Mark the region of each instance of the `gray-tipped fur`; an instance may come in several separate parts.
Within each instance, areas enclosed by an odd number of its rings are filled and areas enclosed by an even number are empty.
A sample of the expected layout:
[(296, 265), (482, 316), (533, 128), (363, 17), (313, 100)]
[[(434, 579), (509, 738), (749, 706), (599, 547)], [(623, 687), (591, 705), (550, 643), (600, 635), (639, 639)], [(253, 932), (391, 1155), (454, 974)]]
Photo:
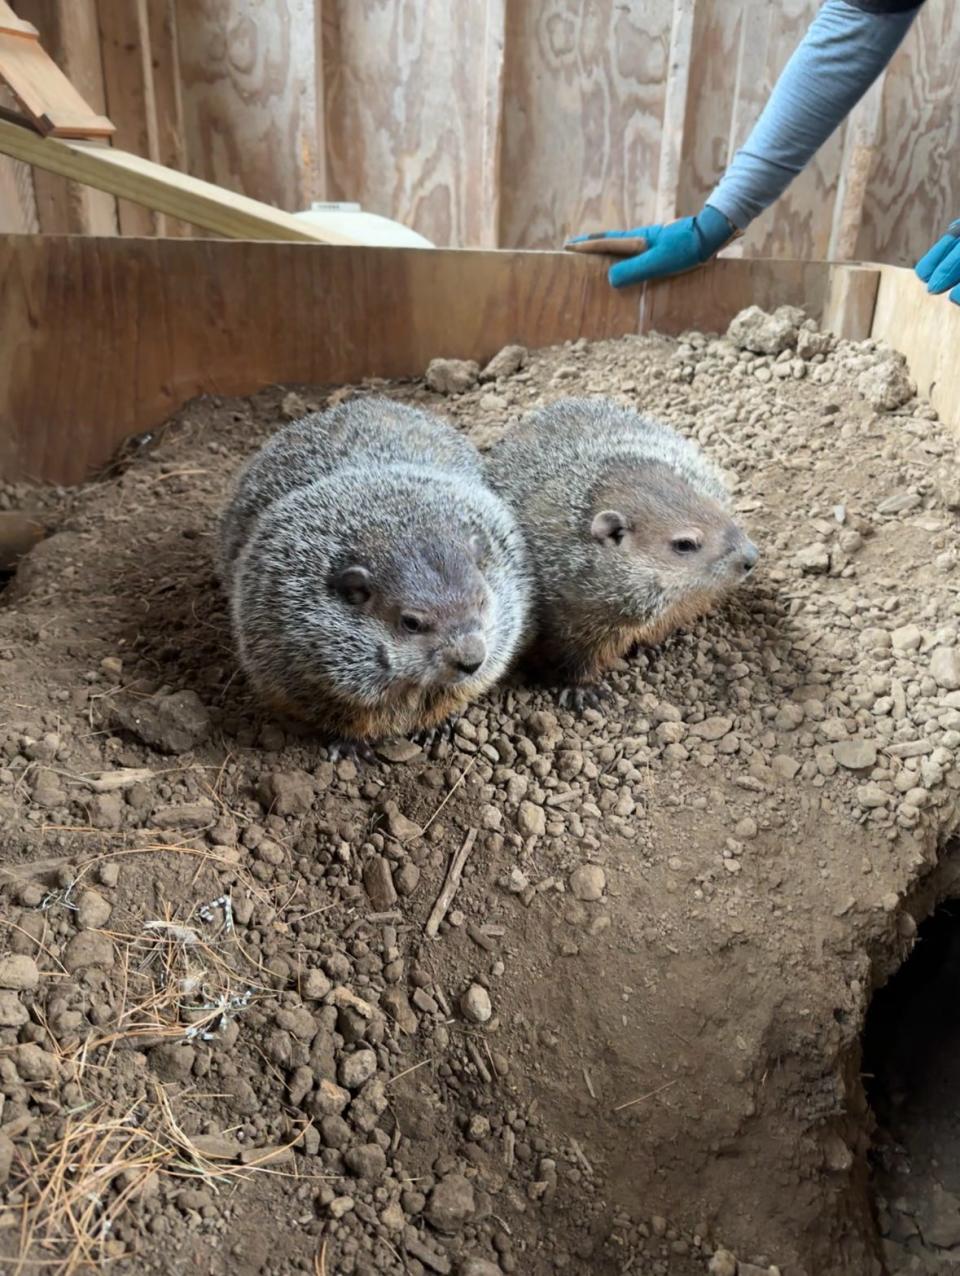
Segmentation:
[[(750, 571), (758, 553), (729, 516), (729, 496), (720, 473), (696, 445), (667, 426), (603, 399), (566, 399), (533, 412), (492, 447), (486, 459), (487, 480), (517, 514), (528, 547), (536, 581), (536, 643), (546, 661), (571, 682), (591, 681), (635, 642), (657, 642), (679, 624), (688, 623)], [(695, 548), (682, 550), (689, 529)]]
[[(317, 724), (335, 737), (365, 741), (434, 728), (502, 678), (526, 636), (530, 589), (523, 540), (508, 506), (485, 487), (478, 453), (442, 419), (386, 400), (356, 400), (285, 427), (244, 468), (222, 526), (221, 562), (241, 664), (261, 696), (277, 708)], [(404, 626), (424, 620), (425, 629), (410, 633)]]

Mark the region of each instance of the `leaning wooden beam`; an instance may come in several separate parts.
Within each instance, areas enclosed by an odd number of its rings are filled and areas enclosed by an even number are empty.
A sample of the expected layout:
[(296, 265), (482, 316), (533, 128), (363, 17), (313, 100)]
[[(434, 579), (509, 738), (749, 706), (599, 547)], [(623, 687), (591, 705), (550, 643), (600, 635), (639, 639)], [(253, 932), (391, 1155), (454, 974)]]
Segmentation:
[(0, 0), (0, 77), (7, 82), (41, 133), (67, 137), (108, 137), (115, 131), (110, 120), (92, 110), (64, 74), (40, 45), (37, 28), (16, 16), (5, 0)]
[(228, 238), (342, 244), (356, 244), (354, 240), (313, 220), (309, 224), (286, 212), (126, 152), (91, 143), (41, 136), (26, 127), (0, 118), (0, 153), (108, 192), (161, 213), (165, 213)]
[(351, 248), (210, 240), (20, 236), (0, 238), (0, 476), (75, 483), (99, 471), (126, 437), (156, 426), (196, 394), (247, 394), (269, 384), (343, 384), (369, 377), (420, 376), (434, 355), (485, 360), (507, 343), (544, 347), (580, 337), (599, 339), (648, 329), (675, 334), (692, 327), (721, 332), (737, 312), (753, 302), (767, 308), (793, 302), (818, 318), (823, 311), (831, 269), (824, 263), (733, 261), (637, 290), (617, 291), (608, 286), (605, 261), (563, 253)]

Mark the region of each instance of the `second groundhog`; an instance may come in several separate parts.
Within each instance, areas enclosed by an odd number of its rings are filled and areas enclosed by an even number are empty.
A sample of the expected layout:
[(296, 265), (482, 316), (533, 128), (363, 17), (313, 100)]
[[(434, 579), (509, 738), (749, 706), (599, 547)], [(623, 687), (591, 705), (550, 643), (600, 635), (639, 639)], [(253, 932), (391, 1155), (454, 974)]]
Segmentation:
[(504, 436), (488, 453), (486, 467), (489, 482), (511, 505), (525, 535), (535, 577), (535, 652), (539, 663), (570, 685), (590, 684), (637, 643), (654, 644), (707, 611), (718, 598), (751, 574), (759, 553), (728, 512), (729, 498), (721, 475), (698, 447), (668, 427), (606, 400), (567, 399), (535, 411)]
[(364, 745), (393, 736), (433, 731), (502, 677), (526, 636), (530, 590), (523, 539), (507, 506), (485, 486), (476, 450), (443, 419), (384, 400), (357, 400), (294, 423), (275, 435), (243, 470), (221, 528), (221, 572), (230, 599), (233, 627), (241, 663), (256, 690), (274, 709), (317, 725), (338, 745)]

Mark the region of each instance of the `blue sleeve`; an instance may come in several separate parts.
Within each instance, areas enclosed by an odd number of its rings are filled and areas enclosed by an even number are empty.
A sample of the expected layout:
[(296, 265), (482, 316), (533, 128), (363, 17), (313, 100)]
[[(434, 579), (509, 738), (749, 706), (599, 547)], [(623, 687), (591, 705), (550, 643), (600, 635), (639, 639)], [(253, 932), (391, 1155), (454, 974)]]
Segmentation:
[(922, 5), (916, 0), (910, 11), (880, 12), (861, 9), (855, 0), (826, 0), (802, 41), (786, 65), (754, 129), (707, 201), (741, 231), (775, 201), (846, 117), (894, 55)]

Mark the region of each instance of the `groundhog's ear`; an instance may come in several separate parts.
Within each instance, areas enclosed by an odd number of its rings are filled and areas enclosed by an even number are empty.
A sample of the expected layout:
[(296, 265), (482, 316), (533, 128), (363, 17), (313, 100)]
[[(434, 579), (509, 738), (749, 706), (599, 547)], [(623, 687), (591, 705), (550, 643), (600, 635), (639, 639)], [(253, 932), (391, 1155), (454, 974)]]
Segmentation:
[(598, 541), (610, 541), (615, 544), (620, 544), (628, 528), (628, 522), (626, 518), (621, 512), (613, 510), (607, 510), (596, 513), (591, 525), (591, 536)]
[(482, 566), (485, 562), (490, 552), (490, 544), (488, 539), (482, 531), (475, 531), (471, 533), (468, 543), (469, 550), (478, 566)]
[(338, 593), (351, 605), (360, 606), (370, 598), (372, 591), (372, 582), (370, 572), (365, 568), (358, 565), (352, 565), (335, 574), (331, 582), (333, 588)]

